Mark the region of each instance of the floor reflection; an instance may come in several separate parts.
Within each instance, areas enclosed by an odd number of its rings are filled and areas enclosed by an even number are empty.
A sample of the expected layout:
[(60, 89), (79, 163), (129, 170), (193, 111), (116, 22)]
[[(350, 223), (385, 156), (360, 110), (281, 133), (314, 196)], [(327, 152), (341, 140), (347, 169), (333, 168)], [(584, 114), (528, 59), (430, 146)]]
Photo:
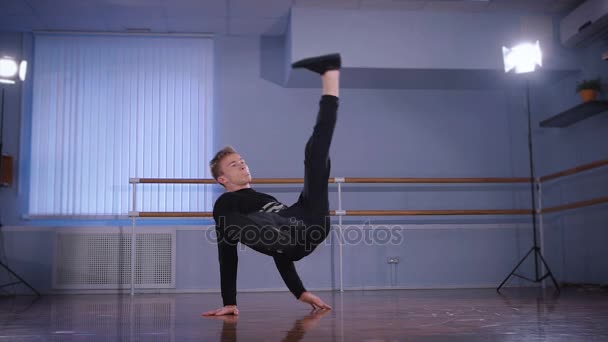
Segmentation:
[[(313, 310), (308, 314), (296, 320), (293, 324), (290, 330), (288, 330), (284, 337), (280, 339), (276, 339), (276, 341), (289, 342), (298, 342), (303, 339), (307, 331), (315, 328), (319, 323), (322, 317), (330, 313), (332, 310)], [(237, 327), (240, 316), (227, 315), (229, 316), (204, 317), (207, 319), (222, 321), (223, 323), (219, 341), (226, 341), (235, 342), (239, 340)], [(244, 337), (241, 341), (251, 341), (252, 335), (248, 333), (243, 333)], [(269, 329), (282, 329), (278, 327), (269, 327)]]
[(126, 295), (78, 295), (44, 296), (35, 301), (30, 297), (0, 297), (0, 341), (341, 341), (393, 341), (414, 340), (437, 341), (510, 341), (514, 340), (541, 341), (608, 340), (608, 291), (589, 292), (565, 291), (557, 297), (537, 289), (509, 289), (499, 296), (493, 289), (484, 290), (368, 291), (329, 292), (319, 293), (335, 309), (311, 311), (308, 306), (293, 300), (289, 293), (239, 293), (240, 316), (202, 317), (200, 313), (218, 305), (218, 294), (138, 294), (133, 297)]

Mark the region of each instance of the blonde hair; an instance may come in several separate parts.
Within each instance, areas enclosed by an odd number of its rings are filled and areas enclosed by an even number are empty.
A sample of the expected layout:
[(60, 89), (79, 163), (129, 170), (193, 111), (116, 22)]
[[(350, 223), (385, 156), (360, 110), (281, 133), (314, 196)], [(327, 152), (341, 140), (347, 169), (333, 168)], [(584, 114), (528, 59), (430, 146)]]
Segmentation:
[(218, 151), (210, 162), (209, 164), (211, 172), (213, 178), (217, 180), (222, 174), (221, 172), (220, 165), (221, 161), (227, 156), (231, 154), (237, 153), (237, 152), (233, 147), (229, 146), (225, 146), (225, 147)]

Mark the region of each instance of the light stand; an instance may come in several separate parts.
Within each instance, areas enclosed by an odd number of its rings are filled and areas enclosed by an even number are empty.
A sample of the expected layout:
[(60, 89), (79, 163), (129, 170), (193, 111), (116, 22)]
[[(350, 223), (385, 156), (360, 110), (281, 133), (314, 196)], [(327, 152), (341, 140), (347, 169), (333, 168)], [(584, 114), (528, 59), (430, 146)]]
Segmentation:
[[(512, 270), (498, 287), (496, 292), (500, 292), (500, 290), (511, 276), (515, 276), (536, 283), (542, 282), (545, 278), (550, 277), (558, 292), (560, 291), (558, 284), (551, 271), (546, 261), (543, 257), (537, 241), (537, 222), (536, 193), (538, 185), (535, 173), (533, 154), (532, 123), (530, 105), (530, 85), (529, 77), (526, 76), (525, 80), (526, 88), (526, 103), (528, 131), (529, 164), (530, 168), (530, 186), (532, 205), (533, 246)], [(536, 65), (542, 66), (542, 56), (538, 40), (535, 45), (529, 44), (523, 44), (510, 49), (503, 47), (503, 54), (506, 73), (514, 69), (516, 73), (529, 73), (535, 70)], [(534, 254), (535, 278), (531, 279), (516, 273), (515, 272), (519, 267), (533, 252)], [(539, 273), (539, 259), (547, 269), (547, 273), (542, 276)]]
[[(16, 63), (12, 58), (4, 57), (0, 59), (0, 85), (1, 93), (0, 116), (0, 171), (2, 168), (3, 140), (4, 107), (5, 103), (5, 89), (3, 84), (15, 84), (17, 77), (17, 70), (19, 70), (19, 78), (22, 82), (25, 78), (25, 73), (26, 63), (22, 61), (20, 69), (18, 68)], [(38, 298), (41, 294), (16, 273), (7, 265), (0, 260), (0, 266), (18, 280), (0, 285), (0, 289), (5, 287), (19, 284), (23, 284), (35, 293)], [(1, 216), (0, 218), (0, 233), (2, 229)], [(13, 62), (14, 64), (14, 73), (10, 73), (13, 71)]]
[[(536, 179), (533, 158), (533, 148), (531, 122), (529, 78), (526, 78), (526, 103), (528, 123), (528, 142), (529, 154), (530, 176), (530, 185), (532, 204), (533, 245), (526, 255), (525, 255), (497, 288), (498, 293), (499, 291), (511, 276), (515, 276), (536, 283), (542, 282), (545, 278), (550, 277), (558, 292), (560, 291), (559, 286), (542, 254), (537, 242), (537, 222), (536, 218), (537, 214), (536, 203), (536, 193), (538, 185)], [(534, 280), (514, 272), (520, 267), (519, 266), (534, 252), (535, 277)], [(547, 270), (547, 273), (541, 277), (539, 275), (539, 258)]]

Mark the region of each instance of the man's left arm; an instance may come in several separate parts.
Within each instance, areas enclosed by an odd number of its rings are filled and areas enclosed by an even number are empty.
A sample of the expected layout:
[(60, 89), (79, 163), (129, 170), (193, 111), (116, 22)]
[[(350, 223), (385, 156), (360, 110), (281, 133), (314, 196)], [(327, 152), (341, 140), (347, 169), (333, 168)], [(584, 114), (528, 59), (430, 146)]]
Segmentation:
[(299, 299), (303, 292), (307, 292), (295, 268), (294, 262), (283, 258), (278, 257), (274, 257), (275, 264), (283, 280), (288, 288), (295, 297)]
[(280, 257), (274, 257), (275, 264), (280, 273), (283, 280), (293, 295), (299, 300), (310, 305), (315, 309), (332, 309), (331, 307), (318, 297), (305, 289), (299, 276), (295, 268), (294, 262)]

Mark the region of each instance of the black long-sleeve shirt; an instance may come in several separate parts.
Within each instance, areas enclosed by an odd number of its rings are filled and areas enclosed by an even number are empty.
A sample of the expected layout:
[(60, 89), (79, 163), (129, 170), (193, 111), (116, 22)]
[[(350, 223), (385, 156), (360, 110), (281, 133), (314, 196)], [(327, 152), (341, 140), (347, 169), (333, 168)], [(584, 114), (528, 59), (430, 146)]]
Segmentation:
[[(233, 213), (248, 214), (254, 212), (277, 212), (287, 207), (272, 196), (248, 188), (232, 192), (227, 192), (221, 195), (216, 202), (213, 211), (213, 216), (216, 223), (216, 232), (218, 240), (218, 253), (220, 268), (221, 287), (222, 297), (224, 305), (236, 305), (236, 292), (238, 257), (237, 250), (237, 242), (224, 235), (224, 226), (225, 220), (221, 217), (227, 217)], [(285, 259), (274, 257), (275, 264), (283, 280), (293, 295), (298, 298), (306, 291), (298, 275), (293, 262)]]

